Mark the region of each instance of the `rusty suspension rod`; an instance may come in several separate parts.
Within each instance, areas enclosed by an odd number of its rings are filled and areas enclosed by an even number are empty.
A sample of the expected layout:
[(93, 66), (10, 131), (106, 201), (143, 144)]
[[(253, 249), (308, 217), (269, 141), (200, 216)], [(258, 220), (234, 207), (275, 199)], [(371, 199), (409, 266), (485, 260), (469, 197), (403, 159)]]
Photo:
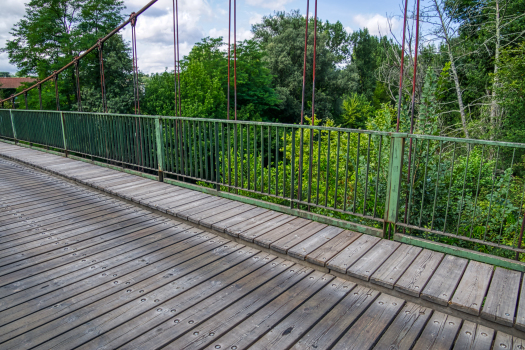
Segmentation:
[[(415, 101), (415, 96), (417, 77), (418, 48), (419, 43), (420, 7), (420, 0), (417, 0), (416, 27), (415, 50), (412, 89), (411, 106), (411, 113), (410, 134), (414, 133), (413, 132), (414, 126)], [(411, 179), (411, 170), (412, 150), (413, 140), (414, 139), (410, 138), (409, 145), (408, 163), (407, 176), (407, 183), (410, 183)], [(408, 210), (409, 199), (409, 195), (407, 192), (405, 203), (404, 223), (407, 224)], [(404, 226), (403, 232), (404, 234), (406, 230)]]
[(403, 80), (404, 70), (404, 63), (405, 41), (406, 28), (407, 18), (407, 12), (408, 0), (405, 0), (404, 17), (403, 31), (402, 40), (402, 44), (400, 68), (400, 76), (399, 87), (398, 102), (397, 115), (396, 132), (399, 132), (400, 124), (401, 107), (402, 97)]

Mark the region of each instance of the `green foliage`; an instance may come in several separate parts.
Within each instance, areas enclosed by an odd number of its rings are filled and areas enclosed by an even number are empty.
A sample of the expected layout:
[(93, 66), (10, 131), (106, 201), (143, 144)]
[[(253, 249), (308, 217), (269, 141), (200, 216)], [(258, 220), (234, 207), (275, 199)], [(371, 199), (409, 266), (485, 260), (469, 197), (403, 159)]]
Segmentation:
[(350, 96), (344, 99), (342, 107), (344, 111), (342, 117), (342, 126), (351, 128), (360, 129), (365, 129), (365, 124), (371, 117), (373, 113), (373, 108), (368, 100), (365, 95), (355, 93)]
[[(197, 43), (181, 63), (181, 69), (180, 76), (181, 84), (182, 116), (191, 117), (226, 119), (227, 115), (227, 53), (220, 49), (224, 46), (222, 39), (204, 38), (201, 42)], [(263, 59), (264, 53), (257, 42), (249, 40), (237, 44), (237, 120), (272, 120), (274, 111), (280, 102), (277, 94), (272, 87), (272, 77)], [(145, 79), (145, 93), (143, 99), (143, 111), (148, 114), (174, 115), (175, 108), (174, 73), (165, 72), (160, 74), (154, 74)], [(230, 106), (230, 118), (234, 119), (234, 83), (233, 70), (231, 69)], [(233, 69), (233, 60), (231, 64)]]
[[(35, 76), (42, 80), (69, 62), (82, 51), (95, 44), (98, 38), (102, 37), (121, 23), (123, 19), (123, 2), (119, 0), (31, 0), (26, 5), (26, 15), (12, 28), (13, 39), (7, 41), (6, 46), (0, 50), (7, 53), (11, 64), (16, 65), (22, 76)], [(130, 51), (121, 38), (108, 42), (105, 46), (105, 55), (110, 63), (117, 64), (120, 60), (129, 61), (111, 68), (111, 64), (106, 65), (108, 70), (106, 74), (108, 83), (113, 88), (108, 87), (108, 105), (112, 111), (121, 113), (129, 111), (129, 106), (123, 106), (129, 102), (129, 96), (122, 97), (127, 89), (122, 86), (129, 77), (122, 80), (121, 76), (130, 72), (126, 68), (131, 64)], [(86, 106), (91, 110), (96, 110), (95, 105), (100, 102), (96, 88), (100, 89), (99, 73), (95, 73), (94, 68), (98, 66), (97, 53), (89, 55), (82, 62), (82, 67), (87, 67), (87, 73), (84, 71), (81, 83), (85, 90)], [(59, 75), (59, 88), (61, 109), (68, 110), (76, 108), (75, 81), (72, 68)], [(48, 101), (48, 94), (43, 94), (43, 102), (44, 106), (55, 105), (54, 96)], [(53, 85), (52, 82), (45, 85)]]
[[(305, 19), (298, 10), (288, 13), (278, 12), (273, 15), (263, 17), (262, 23), (253, 26), (254, 40), (260, 42), (266, 54), (264, 60), (274, 78), (273, 83), (280, 100), (279, 110), (274, 112), (274, 118), (282, 122), (291, 123), (300, 121), (302, 94), (304, 54), (305, 26)], [(352, 65), (345, 65), (349, 57), (349, 51), (350, 37), (339, 22), (332, 24), (328, 22), (319, 21), (317, 40), (315, 114), (321, 119), (338, 119), (342, 113), (341, 107), (343, 95), (356, 91), (358, 78), (356, 68)], [(308, 45), (306, 66), (305, 107), (305, 114), (311, 115), (311, 104), (313, 73), (313, 44), (314, 38), (313, 27), (313, 18), (308, 27)]]

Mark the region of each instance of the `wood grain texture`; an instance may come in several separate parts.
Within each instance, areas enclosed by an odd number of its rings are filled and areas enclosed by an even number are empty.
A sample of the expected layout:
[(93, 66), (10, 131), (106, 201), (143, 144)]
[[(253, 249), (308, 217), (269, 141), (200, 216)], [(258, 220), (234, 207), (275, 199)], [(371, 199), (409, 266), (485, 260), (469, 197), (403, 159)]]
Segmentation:
[(424, 249), (395, 284), (394, 288), (399, 291), (412, 296), (419, 297), (428, 282), (441, 262), (445, 254)]
[(295, 219), (285, 222), (280, 225), (272, 230), (267, 232), (263, 234), (254, 234), (248, 237), (253, 238), (253, 242), (257, 244), (266, 248), (270, 248), (271, 244), (297, 232), (302, 228), (308, 225), (311, 221), (306, 219), (300, 218), (295, 218)]
[(365, 350), (372, 349), (377, 342), (394, 319), (404, 304), (404, 300), (383, 294), (382, 293), (370, 306), (360, 318), (343, 336), (333, 347), (334, 350), (338, 350), (342, 349), (349, 350)]
[(521, 272), (510, 270), (499, 267), (495, 270), (484, 304), (483, 309), (481, 313), (481, 317), (507, 326), (512, 327), (514, 322), (514, 318), (517, 308), (518, 296), (521, 277)]
[(431, 317), (433, 310), (428, 308), (423, 307), (413, 303), (407, 303), (400, 312), (388, 329), (374, 348), (374, 350), (408, 349), (411, 349), (421, 334), (429, 318)]
[(372, 248), (351, 266), (348, 268), (347, 273), (349, 275), (363, 280), (368, 281), (370, 277), (395, 251), (401, 244), (401, 243), (388, 240), (381, 240)]
[(448, 350), (452, 348), (457, 334), (461, 326), (462, 320), (456, 317), (451, 316), (438, 312), (434, 312), (432, 316), (428, 322), (419, 339), (416, 343), (413, 349), (416, 350)]
[(434, 273), (421, 294), (421, 298), (431, 301), (440, 305), (446, 306), (453, 295), (459, 283), (465, 269), (468, 263), (468, 260), (450, 255), (447, 255), (441, 262), (441, 263)]
[(349, 267), (351, 266), (381, 240), (380, 238), (368, 235), (361, 235), (361, 236), (326, 263), (326, 266), (331, 269), (341, 273), (346, 273)]
[(357, 286), (339, 303), (291, 348), (295, 350), (315, 349), (319, 350), (330, 349), (345, 331), (354, 324), (365, 311), (376, 299), (380, 293), (372, 289), (361, 286)]
[(363, 234), (352, 231), (344, 230), (346, 231), (341, 232), (313, 251), (306, 256), (306, 261), (321, 266), (325, 266), (327, 261), (331, 259), (339, 253), (346, 248)]
[(462, 327), (457, 337), (453, 350), (490, 350), (492, 347), (492, 343), (494, 336), (494, 330), (490, 328), (468, 321), (463, 321)]
[(332, 239), (344, 230), (340, 228), (332, 226), (327, 226), (311, 236), (294, 246), (288, 250), (287, 254), (293, 257), (301, 260), (305, 260), (306, 256)]
[(492, 277), (494, 266), (474, 261), (470, 261), (456, 290), (450, 304), (452, 308), (460, 310), (464, 312), (478, 316), (480, 312), (482, 304), (490, 283)]
[(312, 221), (306, 225), (294, 231), (290, 234), (279, 239), (275, 241), (270, 244), (270, 248), (282, 254), (287, 254), (288, 250), (298, 244), (327, 227), (327, 225)]
[(392, 289), (403, 274), (417, 257), (422, 250), (423, 249), (418, 247), (402, 244), (374, 273), (369, 280), (373, 283)]

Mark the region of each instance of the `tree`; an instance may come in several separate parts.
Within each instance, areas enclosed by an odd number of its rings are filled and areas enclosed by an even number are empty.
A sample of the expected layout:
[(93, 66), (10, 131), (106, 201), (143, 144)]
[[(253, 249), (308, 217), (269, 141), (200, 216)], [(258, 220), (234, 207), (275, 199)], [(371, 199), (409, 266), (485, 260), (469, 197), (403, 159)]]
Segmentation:
[[(305, 19), (297, 10), (288, 13), (278, 12), (274, 15), (264, 16), (262, 22), (253, 26), (254, 40), (258, 41), (266, 52), (264, 59), (272, 75), (275, 88), (281, 102), (279, 106), (280, 110), (275, 113), (276, 118), (282, 122), (299, 122), (300, 118), (302, 95), (305, 23)], [(351, 38), (339, 22), (333, 24), (318, 20), (316, 75), (316, 90), (315, 99), (316, 113), (319, 118), (331, 118), (338, 122), (342, 114), (342, 103), (343, 95), (356, 91), (358, 78), (357, 71), (352, 65), (346, 64), (350, 58)], [(306, 71), (306, 115), (310, 114), (312, 90), (313, 70), (313, 52), (314, 30), (313, 19), (310, 19), (308, 30), (308, 45)]]
[[(227, 115), (227, 56), (222, 38), (204, 38), (192, 48), (191, 52), (181, 60), (181, 85), (182, 115), (186, 117), (196, 117), (225, 119)], [(237, 44), (237, 118), (243, 120), (273, 120), (275, 111), (280, 102), (277, 94), (272, 87), (272, 78), (264, 60), (264, 53), (257, 42), (249, 40)], [(167, 115), (174, 115), (175, 102), (174, 85), (174, 72), (165, 72), (160, 74), (153, 74), (146, 79), (143, 104), (145, 113)], [(230, 96), (230, 118), (234, 119), (233, 69), (232, 69)]]
[[(11, 32), (14, 38), (7, 41), (6, 47), (0, 50), (7, 53), (11, 64), (16, 65), (22, 75), (26, 76), (31, 75), (42, 79), (50, 75), (70, 61), (81, 52), (96, 43), (96, 40), (106, 34), (121, 23), (123, 19), (122, 10), (124, 9), (123, 2), (119, 0), (31, 0), (26, 5), (26, 14), (13, 28)], [(61, 104), (64, 109), (74, 108), (75, 100), (75, 78), (72, 69), (64, 72), (60, 75), (59, 87), (61, 95)], [(113, 46), (109, 43), (106, 47)], [(110, 56), (109, 52), (105, 54)]]

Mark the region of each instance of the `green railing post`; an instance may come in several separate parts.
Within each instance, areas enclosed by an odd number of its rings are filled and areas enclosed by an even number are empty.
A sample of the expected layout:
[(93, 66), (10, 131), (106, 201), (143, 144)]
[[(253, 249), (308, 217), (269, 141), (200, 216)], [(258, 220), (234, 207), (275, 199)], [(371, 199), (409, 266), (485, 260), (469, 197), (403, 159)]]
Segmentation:
[(384, 236), (388, 228), (392, 226), (395, 231), (395, 223), (397, 222), (398, 212), (398, 206), (402, 173), (403, 159), (405, 138), (403, 133), (402, 135), (393, 134), (391, 139), (390, 158), (388, 172), (388, 177), (385, 210), (385, 223), (383, 233)]
[(15, 144), (17, 144), (17, 135), (15, 126), (14, 119), (12, 111), (12, 109), (10, 109), (9, 112), (10, 112), (10, 116), (13, 133), (13, 136)]
[(158, 170), (158, 180), (159, 182), (163, 182), (164, 159), (164, 149), (162, 139), (162, 131), (160, 118), (155, 118), (156, 143), (157, 150)]
[(65, 157), (68, 157), (68, 148), (66, 134), (65, 122), (64, 117), (64, 113), (62, 112), (58, 112), (60, 113), (61, 121), (62, 132), (64, 151)]

